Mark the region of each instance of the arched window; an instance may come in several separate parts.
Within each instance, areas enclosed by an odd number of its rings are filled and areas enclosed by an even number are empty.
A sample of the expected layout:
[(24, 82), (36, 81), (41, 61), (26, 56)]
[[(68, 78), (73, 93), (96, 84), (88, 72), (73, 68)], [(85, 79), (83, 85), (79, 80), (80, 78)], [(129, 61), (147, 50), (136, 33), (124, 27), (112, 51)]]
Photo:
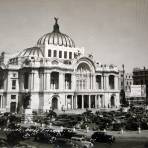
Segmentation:
[(89, 65), (86, 63), (80, 63), (77, 68), (77, 76), (76, 74), (77, 78), (77, 89), (80, 90), (90, 89), (91, 88), (92, 78), (91, 71)]
[(53, 97), (52, 100), (52, 109), (58, 109), (58, 101), (57, 97)]

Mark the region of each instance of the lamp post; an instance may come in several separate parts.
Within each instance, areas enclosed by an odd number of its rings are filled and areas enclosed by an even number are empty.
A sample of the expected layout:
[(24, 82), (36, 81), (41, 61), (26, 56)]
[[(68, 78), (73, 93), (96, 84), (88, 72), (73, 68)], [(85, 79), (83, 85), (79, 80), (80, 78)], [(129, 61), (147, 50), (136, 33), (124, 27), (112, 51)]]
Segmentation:
[(122, 64), (123, 72), (123, 91), (125, 89), (125, 85), (124, 80), (125, 82), (124, 78), (125, 72), (124, 68), (124, 64)]
[(146, 74), (146, 68), (144, 66), (144, 81), (146, 93), (145, 98), (145, 105), (147, 108), (147, 102), (148, 104), (147, 99), (147, 87)]
[(125, 80), (124, 75), (125, 75), (124, 64), (122, 64), (123, 72), (123, 83), (120, 94), (121, 96), (121, 102), (124, 107), (126, 103), (125, 96), (125, 85), (124, 80), (125, 82), (124, 78)]

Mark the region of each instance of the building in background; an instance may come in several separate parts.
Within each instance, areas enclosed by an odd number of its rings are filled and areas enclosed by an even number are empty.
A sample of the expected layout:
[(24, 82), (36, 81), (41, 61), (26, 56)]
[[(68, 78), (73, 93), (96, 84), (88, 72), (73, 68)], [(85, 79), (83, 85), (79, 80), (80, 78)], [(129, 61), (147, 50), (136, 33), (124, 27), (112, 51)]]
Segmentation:
[(30, 109), (34, 111), (46, 111), (51, 109), (60, 110), (74, 110), (90, 108), (88, 109), (113, 108), (117, 108), (120, 106), (119, 93), (120, 95), (119, 84), (119, 72), (117, 67), (113, 65), (104, 65), (94, 61), (92, 56), (84, 56), (84, 48), (80, 48), (76, 47), (74, 42), (68, 35), (61, 33), (58, 23), (58, 19), (55, 17), (55, 23), (53, 27), (53, 31), (42, 36), (37, 42), (36, 46), (25, 49), (16, 54), (16, 56), (10, 58), (5, 60), (6, 54), (2, 53), (0, 59), (1, 59), (0, 64), (0, 110), (4, 112), (8, 111), (15, 112), (17, 111), (20, 112), (25, 109)]
[(134, 68), (133, 71), (133, 84), (136, 85), (145, 85), (146, 89), (145, 87), (146, 91), (145, 89), (146, 92), (145, 97), (140, 98), (143, 99), (144, 104), (147, 105), (148, 105), (148, 97), (147, 99), (148, 93), (148, 68), (147, 70), (144, 66), (143, 70), (142, 68)]
[(120, 70), (119, 74), (120, 73), (119, 75), (121, 76), (119, 76), (120, 78), (119, 82), (120, 90), (123, 89), (125, 90), (125, 94), (127, 98), (128, 97), (131, 90), (129, 89), (131, 89), (131, 85), (133, 85), (133, 74), (131, 73), (122, 73), (124, 72)]
[(129, 104), (127, 101), (128, 101), (128, 98), (130, 98), (131, 89), (131, 85), (133, 85), (133, 80), (132, 73), (126, 73), (124, 69), (124, 65), (121, 66), (123, 66), (123, 70), (120, 70), (119, 73), (119, 81), (120, 95), (120, 101), (123, 106), (125, 105), (125, 106)]

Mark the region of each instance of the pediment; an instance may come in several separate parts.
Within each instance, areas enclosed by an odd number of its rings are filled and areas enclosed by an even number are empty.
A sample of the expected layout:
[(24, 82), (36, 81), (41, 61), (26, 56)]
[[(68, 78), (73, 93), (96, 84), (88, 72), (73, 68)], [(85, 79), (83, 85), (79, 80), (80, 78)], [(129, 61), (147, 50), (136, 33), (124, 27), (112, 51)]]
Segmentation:
[(51, 63), (53, 64), (51, 65), (58, 65), (59, 63), (59, 61), (55, 60), (54, 59)]

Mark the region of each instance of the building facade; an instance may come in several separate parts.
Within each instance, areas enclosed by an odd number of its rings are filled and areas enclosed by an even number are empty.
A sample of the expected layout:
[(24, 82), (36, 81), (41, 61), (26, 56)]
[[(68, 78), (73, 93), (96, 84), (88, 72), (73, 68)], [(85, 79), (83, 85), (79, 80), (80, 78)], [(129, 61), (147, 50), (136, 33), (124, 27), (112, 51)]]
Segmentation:
[(7, 111), (16, 112), (26, 108), (30, 108), (37, 111), (46, 111), (51, 109), (62, 110), (73, 110), (89, 108), (89, 109), (112, 108), (117, 108), (120, 106), (119, 95), (119, 72), (117, 67), (113, 65), (103, 65), (94, 61), (92, 56), (84, 56), (84, 48), (80, 48), (76, 47), (74, 42), (68, 35), (61, 33), (59, 27), (57, 19), (55, 17), (55, 23), (53, 27), (53, 31), (44, 35), (37, 41), (37, 46), (29, 48), (23, 50), (15, 56), (5, 61), (5, 53), (1, 53), (0, 70), (0, 110), (4, 112)]
[(131, 87), (132, 84), (133, 86), (133, 74), (131, 73), (127, 73), (122, 71), (124, 70), (120, 70), (119, 73), (119, 79), (120, 77), (119, 86), (120, 90), (124, 90), (125, 92), (125, 96), (126, 98), (130, 97)]

